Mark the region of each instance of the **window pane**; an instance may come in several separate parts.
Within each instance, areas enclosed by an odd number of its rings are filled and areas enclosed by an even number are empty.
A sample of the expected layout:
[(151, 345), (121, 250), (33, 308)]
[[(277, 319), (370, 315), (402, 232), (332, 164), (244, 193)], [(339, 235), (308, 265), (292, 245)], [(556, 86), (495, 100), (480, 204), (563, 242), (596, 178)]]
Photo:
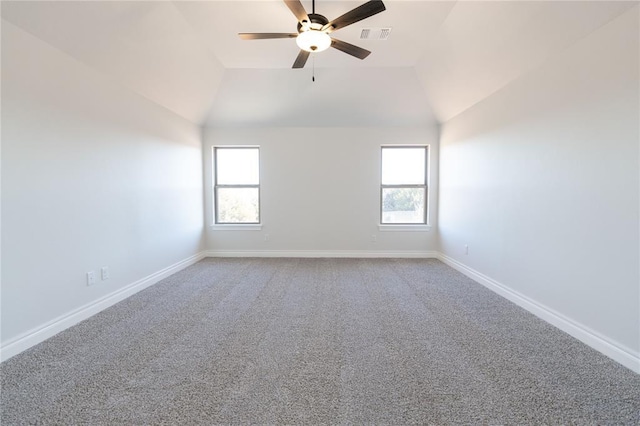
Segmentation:
[(424, 207), (425, 205), (425, 194), (426, 192), (424, 188), (383, 188), (382, 193), (382, 223), (425, 223)]
[(259, 184), (259, 148), (216, 148), (216, 184), (221, 185), (235, 184), (240, 185), (244, 184), (255, 185)]
[(217, 218), (216, 223), (259, 223), (259, 188), (217, 188)]
[(382, 148), (382, 185), (412, 184), (425, 184), (425, 166), (426, 148), (422, 147), (410, 148)]

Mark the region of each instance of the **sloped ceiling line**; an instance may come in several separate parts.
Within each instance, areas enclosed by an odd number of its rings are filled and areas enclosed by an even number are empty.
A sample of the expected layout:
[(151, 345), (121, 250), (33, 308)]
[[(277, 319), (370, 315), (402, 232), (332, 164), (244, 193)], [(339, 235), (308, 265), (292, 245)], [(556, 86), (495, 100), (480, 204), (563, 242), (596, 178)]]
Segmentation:
[(446, 122), (540, 66), (572, 45), (634, 6), (635, 2), (586, 2), (460, 2), (443, 25), (436, 40), (426, 47), (426, 54), (416, 66), (416, 71), (439, 122)]
[[(633, 2), (427, 1), (385, 1), (387, 10), (364, 21), (340, 30), (340, 39), (359, 45), (374, 52), (363, 62), (332, 48), (315, 57), (316, 83), (311, 82), (308, 70), (291, 70), (291, 65), (298, 52), (294, 39), (245, 41), (236, 36), (240, 32), (280, 32), (295, 28), (295, 18), (281, 0), (255, 1), (156, 1), (140, 2), (118, 1), (55, 2), (47, 1), (2, 1), (2, 17), (8, 21), (148, 99), (197, 124), (211, 126), (423, 126), (446, 121), (490, 95), (637, 3)], [(338, 16), (354, 7), (358, 1), (322, 1), (316, 8), (328, 17)], [(360, 30), (365, 27), (393, 27), (391, 36), (387, 41), (359, 40)], [(303, 0), (306, 9), (310, 9), (311, 0)]]

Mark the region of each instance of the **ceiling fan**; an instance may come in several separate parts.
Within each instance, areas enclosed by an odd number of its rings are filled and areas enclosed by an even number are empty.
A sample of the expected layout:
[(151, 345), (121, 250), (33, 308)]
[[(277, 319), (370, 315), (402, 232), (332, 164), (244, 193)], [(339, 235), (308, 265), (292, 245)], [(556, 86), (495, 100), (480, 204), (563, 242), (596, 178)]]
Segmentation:
[(311, 52), (320, 52), (332, 47), (362, 60), (366, 58), (371, 52), (367, 50), (343, 41), (330, 37), (330, 33), (386, 10), (382, 0), (371, 0), (359, 6), (331, 21), (324, 16), (315, 13), (315, 0), (312, 0), (312, 14), (307, 14), (300, 0), (284, 0), (285, 3), (298, 20), (297, 33), (239, 33), (240, 38), (246, 40), (288, 38), (296, 38), (296, 43), (301, 49), (294, 63), (292, 68), (303, 68)]

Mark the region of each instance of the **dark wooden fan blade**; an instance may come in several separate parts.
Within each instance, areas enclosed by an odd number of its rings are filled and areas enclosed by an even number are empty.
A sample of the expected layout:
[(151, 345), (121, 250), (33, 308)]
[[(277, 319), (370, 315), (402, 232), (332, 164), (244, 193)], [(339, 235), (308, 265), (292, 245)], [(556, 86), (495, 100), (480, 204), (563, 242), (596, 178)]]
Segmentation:
[(268, 39), (289, 38), (296, 38), (298, 34), (282, 33), (238, 33), (239, 37), (244, 40)]
[(303, 68), (305, 65), (310, 54), (311, 53), (301, 49), (292, 67), (294, 69), (299, 68)]
[(381, 0), (370, 0), (330, 22), (324, 26), (323, 31), (331, 32), (345, 27), (354, 23), (372, 16), (385, 10), (386, 8)]
[(343, 52), (353, 56), (362, 60), (366, 58), (371, 52), (367, 50), (351, 44), (343, 41), (332, 38), (331, 46)]
[(287, 6), (296, 17), (299, 22), (306, 21), (308, 22), (309, 20), (308, 16), (300, 0), (283, 0)]

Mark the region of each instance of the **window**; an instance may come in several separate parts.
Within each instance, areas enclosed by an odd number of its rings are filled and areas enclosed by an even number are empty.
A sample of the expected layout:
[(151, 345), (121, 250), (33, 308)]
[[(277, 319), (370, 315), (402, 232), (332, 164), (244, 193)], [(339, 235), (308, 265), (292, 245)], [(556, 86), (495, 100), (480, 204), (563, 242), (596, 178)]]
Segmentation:
[(259, 173), (259, 147), (214, 147), (213, 157), (214, 177), (214, 224), (260, 224), (260, 196)]
[(427, 184), (428, 146), (383, 146), (381, 157), (382, 166), (381, 179), (381, 224), (404, 224), (427, 225), (427, 211), (428, 189)]

